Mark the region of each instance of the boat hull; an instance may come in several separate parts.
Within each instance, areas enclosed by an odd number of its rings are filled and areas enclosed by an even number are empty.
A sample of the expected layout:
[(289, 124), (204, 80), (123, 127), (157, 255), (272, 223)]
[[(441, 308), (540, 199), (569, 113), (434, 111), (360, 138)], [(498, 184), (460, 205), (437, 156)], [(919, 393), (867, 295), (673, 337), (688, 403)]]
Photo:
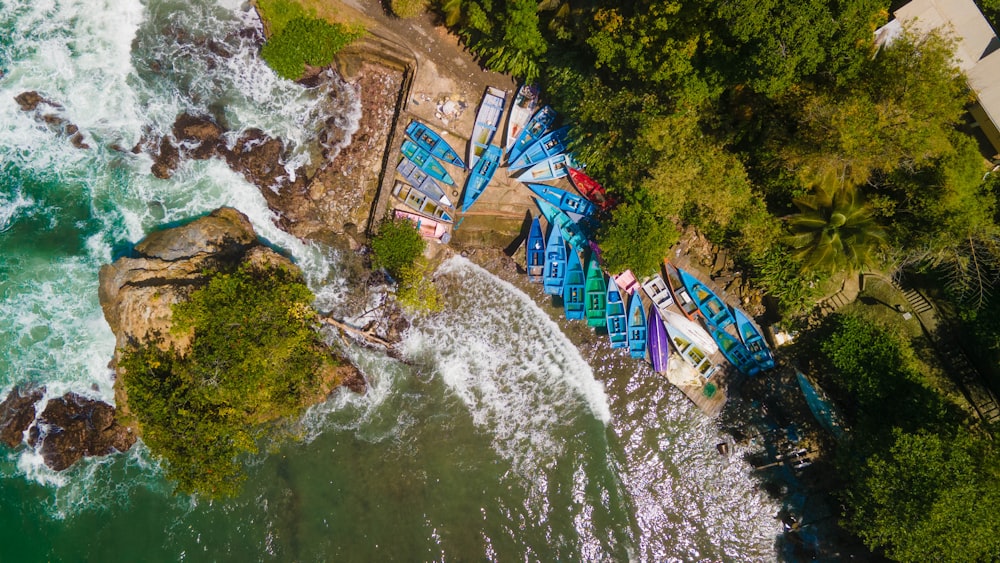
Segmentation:
[(736, 321), (737, 331), (744, 345), (751, 355), (755, 363), (760, 367), (761, 371), (769, 370), (775, 367), (775, 363), (772, 355), (760, 331), (743, 311), (733, 306), (732, 313)]
[(394, 216), (399, 219), (405, 219), (410, 221), (416, 225), (422, 237), (446, 243), (449, 236), (447, 227), (442, 223), (420, 215), (399, 209), (394, 209)]
[(661, 315), (673, 304), (673, 299), (666, 283), (659, 274), (655, 274), (643, 283), (642, 287), (648, 297)]
[(509, 162), (518, 159), (525, 149), (543, 136), (545, 132), (555, 119), (556, 115), (555, 111), (549, 106), (544, 106), (535, 113), (518, 135), (513, 146), (508, 149), (507, 160)]
[(708, 327), (710, 333), (718, 345), (720, 350), (728, 361), (742, 373), (749, 376), (753, 376), (760, 372), (760, 368), (753, 360), (749, 352), (737, 338), (719, 327), (709, 324)]
[(698, 305), (690, 295), (682, 282), (679, 274), (676, 268), (666, 260), (664, 260), (664, 269), (666, 276), (665, 281), (667, 282), (673, 296), (674, 301), (685, 317), (692, 321), (700, 317), (700, 313)]
[(629, 300), (629, 311), (627, 320), (628, 336), (628, 340), (630, 356), (637, 359), (643, 359), (646, 355), (647, 333), (647, 324), (644, 309), (640, 295), (637, 291)]
[(735, 320), (727, 305), (710, 289), (706, 285), (689, 273), (682, 269), (676, 268), (679, 276), (688, 293), (698, 306), (699, 311), (706, 321), (720, 328), (725, 328), (730, 325), (735, 324)]
[(596, 256), (592, 255), (587, 266), (585, 298), (586, 296), (586, 316), (588, 327), (603, 328), (607, 326), (606, 312), (607, 284)]
[(428, 151), (421, 148), (409, 139), (405, 139), (402, 144), (401, 149), (402, 154), (428, 174), (436, 179), (441, 181), (449, 185), (454, 185), (454, 181), (441, 164)]
[(526, 185), (535, 195), (557, 207), (564, 212), (568, 214), (576, 214), (582, 217), (592, 217), (596, 211), (596, 207), (590, 202), (581, 196), (572, 193), (549, 185), (536, 183), (526, 183)]
[(522, 182), (536, 182), (556, 180), (567, 176), (572, 159), (568, 154), (559, 154), (538, 163), (520, 172), (516, 179)]
[(477, 161), (475, 166), (469, 175), (461, 201), (461, 210), (464, 214), (475, 203), (485, 190), (497, 170), (502, 152), (500, 148), (493, 145), (489, 145)]
[(671, 343), (683, 359), (690, 365), (703, 377), (708, 379), (717, 371), (717, 367), (711, 362), (709, 354), (695, 343), (695, 341), (682, 330), (669, 322), (664, 325)]
[(578, 168), (572, 167), (567, 171), (571, 182), (578, 192), (603, 210), (607, 210), (614, 206), (616, 202), (608, 195), (603, 187), (596, 181), (591, 178)]
[(566, 320), (581, 320), (585, 318), (585, 277), (579, 255), (575, 250), (571, 250), (567, 258), (566, 277), (563, 289), (564, 312)]
[(518, 136), (530, 120), (538, 108), (540, 93), (537, 86), (525, 84), (520, 87), (516, 95), (508, 115), (508, 122), (504, 149), (508, 153), (514, 145)]
[(513, 161), (509, 162), (510, 168), (515, 169), (525, 168), (565, 152), (569, 127), (565, 126), (545, 134), (531, 145), (527, 147), (519, 157)]
[(467, 159), (470, 168), (475, 168), (477, 161), (491, 143), (502, 118), (506, 101), (506, 92), (493, 87), (488, 87), (479, 108), (469, 146)]
[(426, 125), (417, 121), (411, 121), (408, 125), (405, 131), (407, 136), (417, 144), (421, 148), (427, 151), (433, 156), (444, 162), (452, 164), (461, 168), (465, 168), (465, 164), (454, 149), (436, 132)]
[(649, 357), (654, 371), (658, 373), (662, 373), (666, 371), (669, 363), (670, 347), (669, 340), (665, 327), (655, 305), (651, 304), (647, 313), (647, 341)]
[(453, 207), (452, 203), (443, 190), (429, 175), (413, 162), (404, 157), (397, 166), (397, 170), (404, 179), (417, 190), (427, 195), (444, 206), (449, 207)]
[(608, 283), (608, 289), (606, 303), (606, 322), (610, 343), (612, 348), (625, 348), (629, 347), (628, 338), (626, 304), (622, 299), (622, 295), (613, 278)]
[(446, 211), (446, 209), (422, 192), (407, 184), (397, 181), (394, 186), (392, 194), (407, 206), (419, 213), (434, 219), (450, 223), (454, 220)]
[(565, 240), (574, 248), (580, 250), (587, 248), (587, 239), (580, 227), (562, 211), (544, 200), (535, 199), (536, 203), (549, 224), (553, 225), (561, 231)]
[(529, 281), (535, 283), (541, 283), (544, 277), (545, 249), (545, 242), (538, 217), (534, 217), (531, 224), (528, 237), (526, 243), (526, 269)]
[(560, 229), (550, 223), (550, 231), (545, 251), (543, 290), (545, 294), (556, 295), (562, 295), (566, 272), (567, 250), (565, 242)]

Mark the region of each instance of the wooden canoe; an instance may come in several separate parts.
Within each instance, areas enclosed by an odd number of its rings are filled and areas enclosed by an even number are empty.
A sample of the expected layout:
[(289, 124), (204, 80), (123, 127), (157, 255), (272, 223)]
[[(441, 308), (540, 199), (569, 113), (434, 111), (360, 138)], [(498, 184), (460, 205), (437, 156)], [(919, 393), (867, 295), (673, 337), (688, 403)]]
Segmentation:
[(591, 202), (579, 195), (546, 184), (534, 183), (526, 183), (526, 185), (536, 196), (549, 202), (568, 214), (576, 214), (582, 217), (589, 217), (593, 215), (597, 209)]
[(545, 248), (545, 241), (542, 232), (539, 218), (535, 216), (532, 221), (526, 243), (526, 269), (529, 281), (536, 283), (541, 283), (544, 276)]
[(418, 166), (429, 175), (449, 185), (454, 185), (454, 181), (447, 172), (439, 161), (432, 156), (430, 152), (421, 148), (415, 143), (409, 139), (405, 139), (402, 144), (401, 149), (402, 154)]
[(744, 312), (738, 308), (731, 307), (733, 315), (736, 321), (737, 331), (744, 345), (762, 371), (771, 369), (775, 367), (775, 363), (772, 355), (761, 332)]
[(506, 101), (507, 92), (493, 87), (488, 87), (478, 110), (472, 135), (470, 141), (468, 152), (468, 164), (470, 168), (474, 169), (477, 161), (491, 143), (502, 118)]
[(515, 169), (525, 168), (565, 152), (567, 147), (569, 127), (566, 126), (547, 133), (525, 149), (518, 158), (508, 164), (510, 168)]
[(684, 270), (677, 268), (678, 273), (683, 284), (697, 305), (703, 317), (711, 324), (723, 329), (730, 325), (735, 324), (735, 319), (726, 304), (715, 293), (699, 280)]
[(497, 170), (502, 153), (501, 149), (493, 145), (489, 145), (477, 161), (468, 177), (461, 201), (461, 210), (464, 214), (483, 193)]
[(514, 145), (518, 136), (535, 113), (538, 108), (540, 97), (540, 91), (536, 85), (523, 84), (519, 89), (515, 97), (508, 115), (508, 122), (504, 149), (507, 153)]
[(655, 274), (642, 284), (642, 287), (648, 297), (656, 308), (658, 312), (664, 312), (674, 303), (669, 289), (662, 277), (658, 274)]
[(679, 274), (676, 268), (665, 259), (664, 264), (665, 280), (668, 284), (676, 304), (683, 314), (690, 320), (694, 320), (700, 317), (701, 314), (697, 304), (690, 295), (682, 282)]
[(753, 359), (750, 353), (739, 339), (717, 326), (711, 323), (706, 323), (706, 327), (718, 345), (720, 350), (728, 361), (736, 367), (741, 372), (746, 375), (751, 376), (755, 375), (760, 372), (760, 367)]
[(669, 363), (670, 349), (669, 339), (663, 322), (657, 309), (654, 304), (650, 304), (647, 314), (647, 346), (650, 360), (654, 372), (661, 373), (666, 371)]
[(627, 315), (621, 292), (613, 279), (609, 279), (608, 286), (606, 304), (606, 324), (612, 349), (613, 348), (624, 348), (628, 347)]
[(585, 294), (586, 300), (586, 319), (589, 326), (597, 328), (603, 328), (607, 326), (606, 312), (607, 284), (602, 270), (596, 256), (592, 255), (587, 265)]
[(453, 204), (444, 191), (430, 176), (413, 162), (404, 157), (397, 166), (397, 170), (409, 184), (413, 186), (419, 191), (427, 195), (438, 202), (442, 205), (448, 207), (453, 207)]
[(421, 235), (425, 238), (436, 240), (445, 243), (450, 239), (447, 227), (441, 222), (413, 213), (399, 209), (395, 209), (394, 212), (395, 217), (409, 220), (416, 225)]
[(566, 277), (563, 289), (564, 312), (566, 320), (581, 320), (585, 318), (586, 311), (585, 292), (585, 276), (578, 252), (571, 248), (567, 258)]
[(535, 201), (548, 223), (561, 231), (566, 241), (576, 250), (582, 250), (587, 248), (587, 238), (578, 224), (573, 221), (568, 215), (546, 201), (536, 198)]
[(443, 161), (454, 165), (461, 168), (465, 168), (465, 164), (454, 149), (436, 132), (426, 125), (417, 121), (411, 121), (404, 132), (421, 148), (427, 151), (433, 156)]
[(565, 280), (567, 253), (566, 243), (559, 228), (550, 223), (550, 231), (545, 249), (543, 290), (545, 294), (555, 295), (562, 295)]
[(534, 165), (519, 172), (515, 179), (522, 182), (533, 182), (550, 181), (565, 177), (568, 173), (568, 170), (574, 161), (569, 154), (560, 154), (544, 160)]
[(396, 180), (392, 193), (401, 201), (410, 208), (419, 213), (434, 219), (444, 221), (449, 223), (453, 221), (452, 217), (447, 213), (445, 208), (428, 196), (408, 184)]
[(631, 297), (629, 301), (629, 311), (627, 320), (628, 340), (631, 357), (638, 359), (644, 359), (646, 355), (647, 329), (647, 323), (643, 304), (639, 293), (635, 292)]
[(608, 196), (604, 188), (596, 181), (584, 173), (581, 169), (574, 167), (570, 167), (568, 174), (572, 184), (580, 194), (595, 204), (601, 209), (605, 211), (615, 206), (616, 202), (612, 197)]
[(550, 106), (544, 106), (535, 113), (518, 135), (512, 147), (508, 148), (507, 157), (507, 161), (510, 162), (518, 158), (526, 148), (543, 136), (556, 117), (556, 113)]
[(706, 379), (709, 378), (717, 371), (718, 367), (711, 362), (709, 354), (694, 341), (694, 339), (672, 323), (669, 322), (665, 324), (665, 328), (672, 344), (684, 360)]

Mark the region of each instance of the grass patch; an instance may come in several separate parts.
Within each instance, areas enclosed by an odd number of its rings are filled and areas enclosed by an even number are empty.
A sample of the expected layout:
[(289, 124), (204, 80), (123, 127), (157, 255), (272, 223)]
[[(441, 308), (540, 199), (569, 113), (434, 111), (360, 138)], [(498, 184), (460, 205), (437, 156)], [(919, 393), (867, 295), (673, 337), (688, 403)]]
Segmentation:
[(304, 73), (306, 64), (319, 67), (329, 65), (340, 50), (364, 34), (364, 29), (360, 26), (329, 22), (319, 18), (301, 5), (290, 0), (260, 0), (256, 6), (270, 35), (262, 48), (261, 55), (267, 63), (279, 75), (290, 80), (298, 79)]

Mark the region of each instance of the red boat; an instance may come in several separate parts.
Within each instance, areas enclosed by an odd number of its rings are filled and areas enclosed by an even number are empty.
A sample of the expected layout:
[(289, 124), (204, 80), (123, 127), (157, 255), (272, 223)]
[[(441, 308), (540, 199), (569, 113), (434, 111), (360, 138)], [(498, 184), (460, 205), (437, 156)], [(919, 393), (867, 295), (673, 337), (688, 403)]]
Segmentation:
[(605, 211), (615, 206), (617, 202), (612, 197), (608, 196), (605, 190), (599, 183), (588, 176), (582, 170), (570, 167), (569, 174), (572, 183), (579, 192), (582, 195)]

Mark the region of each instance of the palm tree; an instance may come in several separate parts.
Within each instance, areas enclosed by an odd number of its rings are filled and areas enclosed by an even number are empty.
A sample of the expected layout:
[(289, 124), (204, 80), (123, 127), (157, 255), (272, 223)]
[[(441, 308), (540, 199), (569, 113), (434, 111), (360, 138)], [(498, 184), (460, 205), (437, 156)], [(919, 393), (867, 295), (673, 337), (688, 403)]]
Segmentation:
[(820, 187), (816, 188), (814, 194), (792, 200), (800, 212), (787, 218), (791, 234), (784, 240), (797, 250), (795, 257), (802, 261), (804, 270), (832, 273), (843, 271), (855, 272), (876, 262), (875, 253), (886, 241), (886, 233), (875, 221), (871, 212), (856, 189), (852, 187), (841, 186), (829, 191)]

